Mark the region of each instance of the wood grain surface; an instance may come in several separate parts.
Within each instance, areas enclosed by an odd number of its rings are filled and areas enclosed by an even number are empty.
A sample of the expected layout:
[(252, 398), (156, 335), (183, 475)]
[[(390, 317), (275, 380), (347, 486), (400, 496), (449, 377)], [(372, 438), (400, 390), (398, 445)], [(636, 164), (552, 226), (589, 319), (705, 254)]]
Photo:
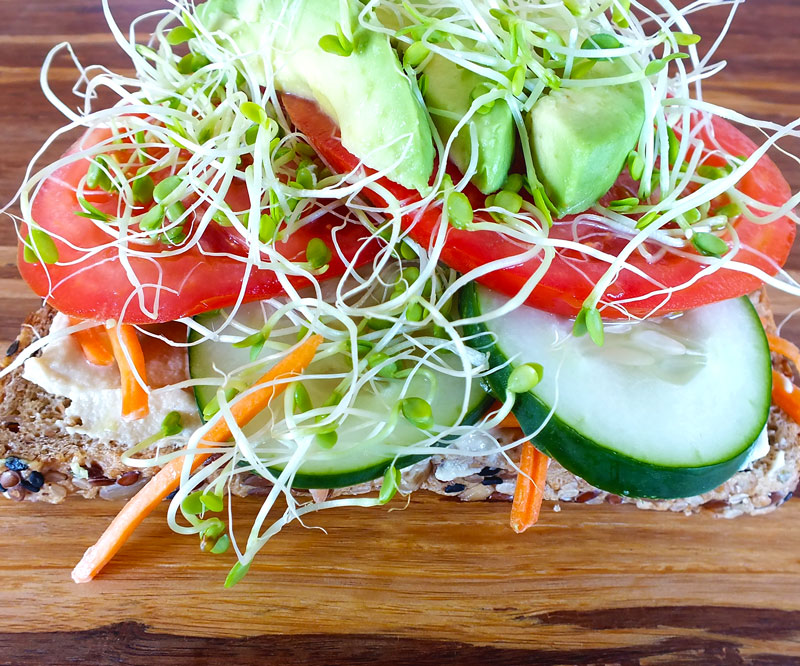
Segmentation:
[[(546, 506), (539, 527), (518, 537), (507, 528), (508, 505), (501, 503), (464, 504), (419, 493), (404, 511), (364, 510), (329, 512), (313, 521), (329, 533), (292, 527), (269, 545), (240, 586), (224, 591), (222, 581), (232, 559), (201, 555), (195, 539), (170, 534), (164, 524), (165, 506), (146, 522), (99, 579), (90, 585), (72, 585), (68, 571), (120, 507), (116, 503), (73, 501), (58, 506), (0, 503), (0, 664), (473, 664), (778, 664), (800, 664), (800, 502), (792, 501), (770, 516), (723, 521), (706, 514), (690, 517), (643, 512), (629, 507), (562, 506), (559, 513)], [(28, 161), (44, 139), (61, 124), (58, 112), (48, 105), (38, 86), (39, 67), (50, 46), (70, 39), (80, 60), (124, 70), (126, 62), (105, 28), (98, 0), (0, 0), (0, 204), (12, 199)], [(786, 123), (800, 116), (800, 4), (794, 0), (750, 0), (742, 8), (717, 58), (729, 60), (728, 68), (706, 84), (706, 98), (756, 116)], [(0, 345), (12, 341), (24, 316), (39, 303), (16, 274), (14, 226), (5, 218), (0, 223)], [(69, 95), (76, 73), (67, 57), (57, 59), (50, 80), (55, 91), (75, 106), (79, 100)], [(135, 14), (161, 5), (160, 0), (112, 0), (115, 16), (124, 27)], [(696, 31), (711, 36), (725, 16), (717, 9), (695, 16)], [(780, 154), (776, 157), (796, 192), (800, 187), (800, 167)], [(800, 303), (779, 295), (773, 300), (780, 317)], [(800, 277), (800, 250), (794, 251), (787, 267)], [(256, 503), (242, 502), (242, 524), (256, 512)], [(800, 342), (800, 320), (787, 324), (788, 335)], [(49, 154), (56, 157), (71, 139), (58, 139)]]

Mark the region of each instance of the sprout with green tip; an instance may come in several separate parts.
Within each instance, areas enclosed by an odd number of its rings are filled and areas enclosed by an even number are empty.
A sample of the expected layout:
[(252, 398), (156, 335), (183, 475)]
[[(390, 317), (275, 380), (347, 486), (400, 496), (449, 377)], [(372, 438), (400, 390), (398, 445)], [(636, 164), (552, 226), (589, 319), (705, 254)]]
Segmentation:
[(421, 429), (430, 429), (434, 424), (433, 413), (430, 403), (423, 399), (418, 397), (409, 397), (403, 399), (401, 403), (401, 411), (406, 420), (413, 425)]
[(507, 390), (513, 393), (527, 393), (537, 386), (541, 382), (543, 375), (543, 367), (537, 363), (527, 363), (515, 367), (510, 374), (507, 384)]

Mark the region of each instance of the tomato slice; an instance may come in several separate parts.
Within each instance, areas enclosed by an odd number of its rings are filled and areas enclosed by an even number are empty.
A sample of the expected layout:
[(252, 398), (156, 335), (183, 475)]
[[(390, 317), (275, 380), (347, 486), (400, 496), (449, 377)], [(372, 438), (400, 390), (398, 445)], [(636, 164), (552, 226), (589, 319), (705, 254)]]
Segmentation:
[[(75, 215), (80, 209), (75, 189), (89, 167), (89, 160), (78, 160), (63, 166), (44, 182), (33, 203), (31, 216), (54, 238), (59, 254), (59, 263), (47, 265), (25, 262), (21, 243), (18, 260), (20, 273), (36, 293), (61, 312), (77, 317), (103, 320), (111, 318), (131, 323), (153, 323), (173, 320), (235, 303), (243, 289), (245, 301), (264, 299), (284, 293), (274, 271), (254, 268), (247, 270), (247, 245), (236, 232), (212, 222), (197, 245), (168, 256), (157, 256), (161, 251), (177, 249), (163, 245), (153, 246), (137, 245), (135, 250), (153, 255), (123, 259), (114, 247), (95, 249), (109, 244), (111, 238), (91, 220)], [(329, 267), (319, 280), (342, 275), (345, 265), (334, 246), (332, 236), (345, 259), (360, 265), (372, 260), (378, 248), (374, 242), (363, 247), (365, 232), (359, 225), (345, 224), (335, 215), (327, 214), (299, 229), (275, 247), (290, 261), (304, 262), (306, 247), (312, 238), (321, 238), (333, 252)], [(104, 130), (96, 130), (79, 141), (85, 148), (109, 136)], [(131, 282), (129, 271), (144, 286), (139, 296)], [(114, 210), (114, 200), (96, 204), (104, 210)], [(299, 287), (308, 283), (304, 278), (290, 277), (290, 282)], [(246, 193), (238, 192), (233, 196), (246, 202)], [(22, 234), (27, 235), (28, 229), (23, 225)]]
[[(706, 265), (669, 252), (651, 264), (638, 252), (628, 259), (629, 264), (641, 270), (648, 278), (642, 277), (629, 270), (622, 270), (602, 298), (604, 317), (624, 317), (625, 313), (612, 305), (624, 300), (624, 310), (634, 316), (645, 316), (657, 308), (660, 315), (680, 311), (753, 292), (763, 284), (759, 279), (731, 269), (722, 269), (670, 295), (653, 295), (654, 290), (676, 287), (694, 278)], [(531, 306), (565, 316), (574, 316), (609, 266), (605, 261), (574, 250), (561, 250), (526, 302)], [(786, 217), (761, 226), (741, 218), (734, 224), (743, 246), (735, 259), (774, 275), (787, 259), (795, 236), (795, 224)], [(304, 133), (330, 167), (341, 174), (358, 167), (359, 161), (342, 146), (335, 123), (312, 101), (285, 94), (283, 104), (296, 127)], [(462, 274), (496, 260), (517, 256), (529, 248), (498, 233), (449, 228), (441, 259)], [(764, 203), (779, 206), (790, 198), (791, 190), (774, 163), (764, 157), (738, 186), (742, 192)], [(550, 232), (550, 238), (565, 239), (581, 238), (584, 243), (616, 257), (627, 244), (628, 239), (570, 217), (556, 222)], [(509, 296), (517, 294), (540, 264), (542, 256), (537, 256), (477, 279)], [(429, 245), (441, 221), (441, 206), (437, 205), (402, 221), (413, 239), (425, 247)], [(732, 155), (750, 155), (757, 146), (725, 120), (714, 118), (712, 124), (716, 140)], [(379, 182), (402, 202), (419, 200), (419, 194), (383, 179)], [(485, 197), (471, 185), (465, 191), (475, 208), (485, 207)], [(372, 195), (376, 203), (382, 204), (378, 196)]]

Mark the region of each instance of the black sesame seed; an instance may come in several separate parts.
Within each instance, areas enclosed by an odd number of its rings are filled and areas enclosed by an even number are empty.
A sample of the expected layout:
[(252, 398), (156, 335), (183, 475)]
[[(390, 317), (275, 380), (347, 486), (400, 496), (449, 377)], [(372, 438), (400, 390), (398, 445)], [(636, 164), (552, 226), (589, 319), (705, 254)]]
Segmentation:
[(484, 478), (482, 482), (483, 485), (491, 486), (498, 485), (503, 483), (503, 479), (497, 476), (489, 476), (491, 477)]
[(20, 344), (19, 339), (15, 339), (8, 348), (6, 352), (6, 356), (12, 356), (18, 352)]
[(0, 487), (0, 493), (2, 493), (6, 492), (6, 488), (4, 488), (1, 484)]
[(7, 469), (14, 471), (22, 471), (28, 468), (28, 464), (18, 458), (14, 457), (9, 457), (5, 459), (5, 465)]
[(174, 498), (176, 495), (178, 491), (176, 490), (167, 495), (166, 498), (166, 499), (170, 500)]
[(790, 491), (783, 499), (784, 500), (780, 503), (784, 503), (792, 499), (794, 495), (794, 492)]
[(444, 488), (445, 493), (456, 493), (465, 490), (466, 486), (461, 483), (455, 483), (447, 486)]
[(484, 477), (495, 476), (501, 471), (500, 468), (492, 467), (483, 467), (478, 474)]
[(36, 471), (32, 471), (28, 477), (29, 478), (21, 480), (21, 485), (27, 490), (33, 492), (39, 492), (44, 484), (44, 476), (40, 473)]

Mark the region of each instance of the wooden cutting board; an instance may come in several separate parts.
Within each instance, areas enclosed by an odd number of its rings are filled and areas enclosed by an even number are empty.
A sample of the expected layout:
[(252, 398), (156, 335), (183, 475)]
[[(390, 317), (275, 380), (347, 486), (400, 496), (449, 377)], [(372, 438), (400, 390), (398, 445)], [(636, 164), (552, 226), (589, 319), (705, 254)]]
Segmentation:
[[(246, 579), (231, 591), (221, 585), (232, 558), (201, 555), (194, 538), (180, 537), (166, 530), (163, 506), (141, 528), (96, 582), (78, 587), (69, 580), (70, 569), (119, 508), (116, 503), (72, 501), (56, 506), (0, 504), (0, 664), (413, 664), (763, 664), (800, 664), (800, 502), (792, 501), (770, 516), (724, 521), (705, 514), (692, 517), (651, 513), (619, 506), (546, 506), (539, 527), (517, 537), (507, 527), (509, 505), (502, 503), (466, 504), (418, 493), (406, 508), (335, 511), (313, 518), (328, 533), (291, 526), (264, 551)], [(126, 63), (106, 30), (97, 0), (1, 0), (0, 43), (0, 203), (11, 199), (29, 158), (60, 121), (57, 113), (46, 103), (36, 81), (47, 48), (69, 38), (82, 61), (124, 68)], [(800, 115), (800, 4), (790, 0), (752, 0), (742, 7), (718, 59), (730, 59), (730, 67), (707, 84), (706, 97), (744, 112), (786, 123)], [(25, 314), (39, 303), (16, 274), (14, 227), (5, 219), (0, 226), (0, 345), (11, 342)], [(67, 98), (75, 71), (62, 56), (51, 73), (52, 88)], [(121, 25), (160, 1), (119, 0), (111, 3)], [(694, 29), (709, 36), (722, 21), (721, 11), (696, 16)], [(777, 156), (795, 190), (800, 189), (800, 167)], [(774, 299), (779, 317), (796, 307), (791, 298)], [(800, 250), (794, 251), (788, 267), (800, 277)], [(242, 524), (256, 513), (257, 503), (244, 503)], [(800, 323), (790, 323), (785, 332), (800, 342)], [(49, 154), (56, 156), (70, 139), (62, 139)]]

